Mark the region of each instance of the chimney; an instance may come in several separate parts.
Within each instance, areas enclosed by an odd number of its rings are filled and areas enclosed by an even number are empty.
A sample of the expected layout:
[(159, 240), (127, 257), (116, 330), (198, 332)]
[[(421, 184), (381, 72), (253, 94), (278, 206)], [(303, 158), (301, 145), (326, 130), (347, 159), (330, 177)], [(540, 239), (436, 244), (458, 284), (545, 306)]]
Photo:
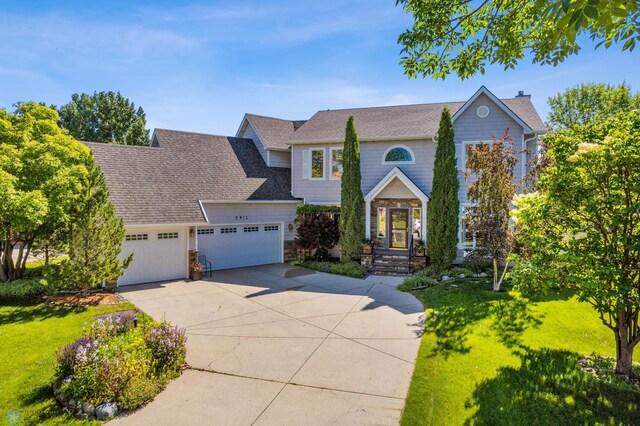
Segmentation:
[(524, 97), (530, 98), (532, 96), (529, 94), (524, 94), (524, 92), (525, 91), (522, 90), (518, 91), (517, 98)]

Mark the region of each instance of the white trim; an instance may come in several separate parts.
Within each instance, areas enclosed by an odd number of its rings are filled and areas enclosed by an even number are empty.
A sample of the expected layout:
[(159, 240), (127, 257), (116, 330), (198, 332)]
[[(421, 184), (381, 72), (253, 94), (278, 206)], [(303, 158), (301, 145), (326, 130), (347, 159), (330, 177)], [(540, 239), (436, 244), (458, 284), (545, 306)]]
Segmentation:
[(265, 149), (268, 151), (275, 151), (290, 152), (291, 150), (291, 148), (289, 147), (285, 148), (275, 147), (269, 147)]
[[(270, 221), (265, 222), (234, 222), (228, 223), (230, 222), (220, 223), (209, 223), (199, 227), (202, 228), (209, 228), (214, 226), (217, 227), (221, 226), (224, 227), (243, 227), (255, 225), (261, 226), (266, 225), (277, 225), (282, 224), (284, 227), (284, 222)], [(196, 231), (197, 233), (197, 228)]]
[[(377, 207), (376, 210), (376, 238), (386, 238), (387, 236), (387, 214), (388, 208), (385, 206), (381, 207)], [(379, 216), (380, 210), (384, 210), (384, 229), (384, 235), (380, 236), (380, 218)]]
[(430, 198), (397, 167), (395, 167), (365, 196), (365, 201), (369, 202), (373, 201), (378, 194), (390, 183), (392, 182), (394, 178), (398, 178), (401, 182), (423, 202), (427, 202)]
[[(410, 148), (405, 145), (397, 144), (387, 148), (382, 157), (381, 164), (392, 165), (415, 164), (415, 154)], [(390, 151), (397, 148), (406, 149), (411, 155), (411, 161), (386, 161), (386, 157)]]
[(202, 214), (206, 222), (209, 222), (209, 220), (205, 210), (203, 204), (201, 200), (198, 200), (198, 203)]
[[(400, 135), (376, 137), (359, 137), (359, 142), (399, 141), (404, 140), (425, 140), (432, 139), (437, 135), (433, 134), (426, 134), (422, 135)], [(344, 138), (334, 138), (332, 139), (320, 139), (300, 140), (288, 141), (287, 143), (291, 145), (318, 144), (339, 143), (344, 143)]]
[(367, 239), (371, 239), (371, 203), (366, 201), (365, 206), (365, 238)]
[(320, 205), (335, 206), (339, 206), (341, 205), (341, 201), (307, 201), (305, 198), (304, 204), (309, 205)]
[[(318, 181), (326, 180), (326, 171), (327, 173), (326, 166), (326, 151), (325, 147), (318, 147), (314, 148), (309, 148), (309, 160), (310, 158), (309, 167), (309, 180)], [(313, 177), (313, 153), (322, 151), (322, 161), (323, 161), (322, 165), (323, 177)]]
[(463, 140), (461, 143), (461, 155), (460, 162), (459, 166), (463, 172), (466, 172), (467, 155), (467, 151), (466, 146), (469, 145), (476, 145), (484, 143), (489, 145), (493, 142), (491, 141), (488, 142), (479, 140), (465, 141)]
[(129, 224), (125, 222), (125, 229), (132, 228), (167, 228), (178, 227), (201, 226), (208, 224), (205, 222), (201, 222), (179, 223), (158, 223), (136, 224)]
[(301, 204), (304, 202), (301, 200), (223, 200), (217, 199), (219, 200), (200, 200), (199, 202), (202, 204), (262, 204)]
[(522, 127), (525, 133), (533, 133), (533, 129), (532, 129), (518, 116), (510, 109), (498, 98), (483, 85), (476, 92), (452, 117), (452, 121), (454, 121), (461, 116), (461, 115), (481, 94), (485, 94), (488, 97), (508, 115), (517, 123)]
[(421, 224), (422, 230), (422, 241), (426, 243), (427, 233), (427, 203), (426, 201), (422, 201), (421, 205), (422, 209), (422, 216), (421, 220), (422, 220)]
[(333, 152), (339, 150), (343, 151), (344, 154), (344, 148), (342, 147), (329, 147), (329, 179), (332, 180), (341, 180), (341, 176), (339, 177), (333, 177)]

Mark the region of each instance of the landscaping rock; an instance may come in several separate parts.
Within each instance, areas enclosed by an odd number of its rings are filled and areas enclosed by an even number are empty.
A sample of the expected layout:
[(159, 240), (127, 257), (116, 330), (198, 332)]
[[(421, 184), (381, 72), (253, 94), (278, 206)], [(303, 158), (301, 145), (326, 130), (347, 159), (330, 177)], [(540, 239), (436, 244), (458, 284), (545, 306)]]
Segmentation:
[(450, 277), (445, 275), (446, 276), (442, 276), (441, 279), (441, 281), (447, 281), (451, 279)]
[(478, 274), (478, 277), (482, 278), (486, 278), (488, 276), (487, 273), (483, 273), (485, 272)]
[(96, 411), (95, 407), (90, 403), (86, 402), (87, 403), (84, 403), (82, 407), (82, 411), (86, 413), (86, 414), (90, 416), (94, 416)]
[(461, 274), (460, 273), (459, 278), (462, 279), (466, 278), (466, 275), (465, 274)]
[(95, 414), (97, 419), (102, 421), (107, 420), (116, 416), (118, 412), (117, 405), (113, 402), (108, 402), (95, 407)]

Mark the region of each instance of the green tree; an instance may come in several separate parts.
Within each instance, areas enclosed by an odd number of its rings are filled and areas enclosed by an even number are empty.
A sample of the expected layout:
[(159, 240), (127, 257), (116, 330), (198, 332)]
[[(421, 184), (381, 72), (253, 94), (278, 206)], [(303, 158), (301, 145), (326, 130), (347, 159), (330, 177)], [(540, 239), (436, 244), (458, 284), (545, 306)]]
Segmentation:
[(60, 125), (67, 130), (77, 140), (86, 141), (145, 146), (150, 144), (149, 131), (146, 127), (146, 115), (141, 107), (135, 108), (134, 104), (119, 93), (110, 92), (95, 92), (91, 95), (85, 93), (72, 95), (71, 101), (59, 109), (60, 119)]
[(121, 262), (118, 257), (120, 253), (125, 233), (125, 227), (122, 219), (116, 217), (114, 205), (109, 201), (109, 193), (104, 176), (91, 157), (87, 162), (87, 171), (83, 179), (79, 196), (73, 208), (69, 231), (70, 238), (68, 251), (69, 257), (57, 265), (52, 266), (45, 275), (54, 288), (80, 289), (84, 291), (88, 289), (97, 287), (103, 281), (114, 280), (121, 276), (132, 260), (133, 253)]
[[(470, 231), (476, 235), (477, 246), (475, 256), (491, 258), (493, 266), (493, 290), (498, 292), (505, 276), (508, 264), (507, 258), (511, 252), (514, 240), (510, 216), (511, 202), (515, 195), (517, 187), (515, 181), (514, 172), (517, 162), (516, 153), (508, 132), (502, 138), (493, 140), (490, 144), (484, 143), (469, 147), (468, 152), (466, 179), (472, 181), (468, 187), (468, 200), (472, 205), (467, 211), (466, 221)], [(498, 278), (498, 264), (505, 264), (503, 274)]]
[(512, 69), (529, 53), (533, 63), (556, 65), (569, 57), (578, 53), (587, 35), (599, 48), (602, 44), (606, 49), (615, 44), (622, 44), (622, 50), (632, 51), (640, 37), (640, 6), (636, 0), (417, 0), (396, 0), (414, 20), (412, 27), (399, 36), (398, 43), (403, 46), (401, 63), (408, 77), (427, 76), (443, 79), (452, 72), (465, 79), (479, 72), (483, 75), (487, 64), (501, 64), (505, 69)]
[(630, 86), (624, 83), (616, 85), (590, 83), (592, 84), (580, 84), (554, 96), (548, 99), (548, 103), (551, 109), (548, 118), (548, 126), (552, 129), (556, 130), (569, 127), (590, 125), (595, 122), (601, 121), (622, 111), (629, 111), (640, 108), (640, 93), (633, 93)]
[(536, 192), (516, 198), (514, 215), (521, 237), (521, 243), (527, 247), (525, 260), (517, 265), (513, 273), (514, 282), (522, 291), (541, 291), (557, 285), (565, 286), (576, 290), (579, 300), (592, 304), (605, 326), (613, 331), (616, 342), (616, 372), (627, 375), (631, 374), (633, 349), (640, 341), (640, 199), (640, 111), (620, 112), (600, 123), (566, 129), (546, 136), (551, 164), (538, 180)]
[(343, 171), (341, 185), (341, 214), (339, 224), (341, 249), (343, 259), (358, 260), (360, 255), (362, 241), (365, 235), (364, 216), (364, 200), (361, 188), (360, 148), (353, 115), (347, 120), (345, 139), (343, 151)]
[[(58, 125), (58, 113), (53, 109), (32, 102), (18, 104), (14, 113), (0, 109), (0, 233), (3, 248), (0, 257), (0, 282), (22, 277), (30, 249), (36, 240), (55, 240), (60, 235), (57, 230), (66, 227), (70, 219), (70, 213), (81, 187), (81, 177), (86, 172), (85, 165), (90, 153), (89, 149), (66, 134)], [(18, 255), (14, 260), (14, 251), (17, 247)]]
[(440, 121), (434, 166), (433, 184), (427, 218), (427, 252), (431, 262), (436, 268), (445, 269), (451, 265), (457, 256), (459, 206), (458, 194), (459, 186), (457, 164), (455, 155), (454, 132), (451, 111), (445, 107), (442, 112)]

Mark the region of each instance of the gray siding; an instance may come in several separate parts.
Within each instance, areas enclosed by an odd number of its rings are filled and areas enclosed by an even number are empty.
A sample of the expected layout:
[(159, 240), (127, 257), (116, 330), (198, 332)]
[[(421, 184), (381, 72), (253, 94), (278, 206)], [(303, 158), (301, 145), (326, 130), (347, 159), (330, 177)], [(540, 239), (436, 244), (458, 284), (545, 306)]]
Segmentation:
[[(284, 222), (284, 232), (285, 240), (293, 240), (295, 237), (295, 226), (293, 222), (295, 218), (297, 204), (289, 203), (248, 203), (244, 204), (234, 203), (205, 203), (203, 206), (209, 220), (210, 224), (234, 224), (275, 223)], [(292, 227), (291, 232), (289, 228), (290, 223)]]
[[(432, 172), (436, 145), (432, 140), (420, 141), (365, 142), (361, 142), (361, 156), (362, 190), (364, 195), (370, 192), (394, 167), (398, 167), (419, 187), (428, 195), (430, 193), (433, 174)], [(341, 181), (329, 179), (330, 164), (329, 159), (329, 147), (342, 147), (342, 144), (328, 144), (324, 145), (292, 146), (292, 194), (298, 198), (304, 198), (306, 202), (340, 202)], [(314, 147), (325, 147), (325, 180), (308, 180), (302, 179), (302, 151)], [(396, 145), (404, 145), (413, 151), (415, 158), (415, 164), (383, 164), (383, 156), (387, 149)]]
[[(515, 148), (518, 153), (522, 150), (523, 132), (522, 127), (488, 97), (482, 93), (458, 118), (454, 124), (455, 142), (457, 145), (457, 155), (464, 155), (463, 142), (478, 141), (491, 142), (493, 136), (502, 137), (508, 127), (509, 133)], [(464, 178), (464, 156), (463, 159), (459, 159), (459, 178), (460, 184), (459, 197), (460, 203), (465, 203), (467, 198), (467, 184)], [(476, 109), (481, 105), (489, 106), (490, 112), (489, 116), (485, 118), (479, 118), (476, 113)], [(522, 170), (521, 165), (516, 172), (516, 176), (520, 176)], [(519, 160), (521, 160), (520, 154), (518, 154)]]
[(267, 152), (264, 144), (253, 127), (248, 120), (247, 120), (245, 125), (238, 137), (243, 138), (252, 139), (255, 145), (263, 158), (266, 164), (267, 162)]
[(268, 166), (272, 167), (289, 168), (291, 167), (291, 153), (288, 151), (281, 151), (269, 150), (268, 154), (269, 160)]

